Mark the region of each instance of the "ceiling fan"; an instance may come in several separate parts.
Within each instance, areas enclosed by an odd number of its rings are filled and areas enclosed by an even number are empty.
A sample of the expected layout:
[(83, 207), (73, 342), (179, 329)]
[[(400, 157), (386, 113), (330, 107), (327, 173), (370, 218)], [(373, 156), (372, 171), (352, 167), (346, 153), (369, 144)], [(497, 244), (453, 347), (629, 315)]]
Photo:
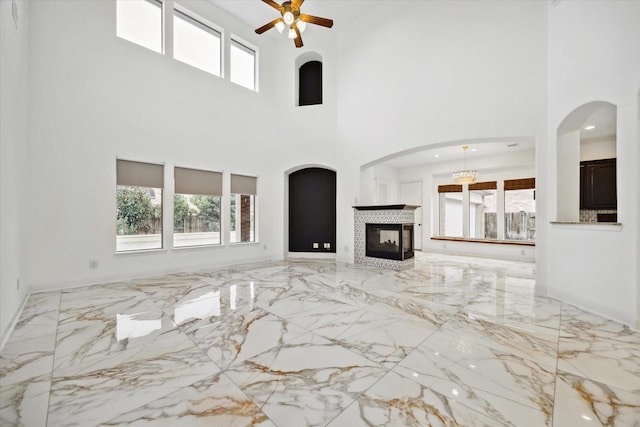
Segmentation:
[(329, 19), (300, 13), (300, 8), (305, 0), (298, 0), (284, 1), (281, 5), (272, 0), (261, 0), (276, 9), (280, 12), (281, 16), (255, 30), (256, 34), (261, 34), (275, 26), (281, 34), (287, 25), (289, 28), (288, 37), (294, 40), (297, 49), (303, 46), (301, 35), (305, 28), (307, 23), (323, 26), (329, 28), (333, 27), (333, 20)]

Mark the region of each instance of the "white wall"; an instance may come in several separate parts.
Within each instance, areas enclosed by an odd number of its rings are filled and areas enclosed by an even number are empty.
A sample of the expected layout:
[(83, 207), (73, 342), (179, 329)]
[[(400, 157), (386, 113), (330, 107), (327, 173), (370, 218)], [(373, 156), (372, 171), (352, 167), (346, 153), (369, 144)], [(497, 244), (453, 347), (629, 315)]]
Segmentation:
[(594, 160), (616, 158), (617, 154), (616, 149), (616, 141), (615, 137), (609, 137), (602, 139), (588, 140), (581, 140), (580, 145), (580, 161), (589, 161)]
[[(548, 238), (543, 257), (538, 256), (538, 271), (544, 271), (549, 295), (558, 297), (633, 325), (638, 319), (638, 308), (640, 280), (638, 270), (638, 165), (640, 161), (638, 146), (638, 106), (640, 34), (640, 3), (624, 1), (563, 1), (549, 5), (548, 35), (549, 65), (548, 137), (551, 144), (544, 162), (540, 162), (539, 174), (549, 179), (549, 188), (556, 189), (559, 179), (554, 170), (558, 127), (567, 115), (581, 105), (594, 101), (606, 101), (617, 106), (617, 125), (618, 220), (624, 225), (620, 227), (545, 225)], [(549, 200), (548, 213), (553, 216), (558, 204), (552, 196)]]
[(21, 246), (20, 235), (22, 227), (20, 218), (25, 212), (20, 184), (26, 178), (22, 166), (27, 152), (28, 134), (28, 102), (29, 88), (28, 84), (29, 66), (29, 2), (18, 0), (16, 4), (17, 8), (17, 26), (12, 15), (12, 1), (0, 1), (0, 174), (0, 347), (15, 314), (26, 296), (27, 288), (23, 279), (19, 289), (17, 284), (22, 274), (20, 259)]
[(579, 221), (580, 195), (580, 130), (577, 130), (559, 135), (557, 141), (557, 214), (556, 219), (559, 221)]
[[(546, 118), (546, 3), (535, 1), (503, 2), (499, 1), (461, 2), (439, 1), (388, 1), (381, 4), (340, 34), (339, 50), (338, 113), (337, 117), (340, 172), (343, 176), (348, 172), (357, 180), (361, 171), (353, 169), (399, 151), (451, 141), (485, 138), (514, 137), (533, 137), (541, 143), (545, 140)], [(352, 218), (351, 206), (360, 188), (358, 182), (354, 185), (339, 179), (339, 185), (348, 195), (340, 206), (342, 219)], [(422, 188), (429, 192), (434, 183), (424, 179)], [(371, 31), (371, 22), (376, 22), (376, 31)], [(425, 218), (424, 225), (431, 224), (431, 218)], [(431, 199), (425, 193), (424, 204)], [(430, 227), (423, 227), (425, 234)]]
[[(45, 289), (259, 259), (283, 257), (284, 224), (283, 172), (300, 164), (334, 164), (334, 115), (329, 106), (326, 112), (293, 110), (293, 79), (282, 73), (282, 63), (294, 64), (280, 53), (280, 42), (286, 42), (286, 52), (294, 52), (287, 40), (256, 36), (250, 28), (206, 2), (182, 2), (187, 7), (260, 48), (260, 92), (256, 93), (124, 40), (115, 37), (115, 1), (60, 1), (34, 2), (33, 11), (31, 98), (31, 153), (27, 166), (30, 173), (30, 188), (25, 245), (26, 281), (36, 289)], [(173, 250), (133, 254), (115, 254), (115, 157), (165, 163), (165, 213), (172, 199), (171, 168), (176, 165), (224, 171), (226, 178), (230, 172), (258, 175), (259, 244), (228, 245), (223, 247)], [(299, 123), (290, 127), (282, 115), (294, 117)], [(311, 124), (307, 134), (300, 134), (299, 127)], [(90, 260), (98, 261), (98, 269), (89, 269)], [(170, 232), (171, 221), (165, 219), (165, 233)], [(223, 210), (223, 223), (228, 216)]]

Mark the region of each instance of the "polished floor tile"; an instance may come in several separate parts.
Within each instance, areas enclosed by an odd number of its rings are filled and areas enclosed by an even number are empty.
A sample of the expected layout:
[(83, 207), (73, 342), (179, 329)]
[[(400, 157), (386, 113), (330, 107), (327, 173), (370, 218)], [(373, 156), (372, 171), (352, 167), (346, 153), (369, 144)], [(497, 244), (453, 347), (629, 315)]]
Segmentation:
[(372, 426), (640, 426), (640, 332), (553, 299), (535, 296), (535, 264), (418, 253), (414, 270), (395, 272), (320, 260), (292, 260), (256, 263), (195, 272), (188, 272), (31, 295), (14, 330), (0, 354), (0, 425), (5, 426)]

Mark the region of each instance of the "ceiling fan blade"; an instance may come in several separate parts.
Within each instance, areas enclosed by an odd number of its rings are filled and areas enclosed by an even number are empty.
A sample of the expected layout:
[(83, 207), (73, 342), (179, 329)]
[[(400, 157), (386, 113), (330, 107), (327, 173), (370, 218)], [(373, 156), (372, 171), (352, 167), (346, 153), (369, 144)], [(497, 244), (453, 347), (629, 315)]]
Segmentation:
[(282, 13), (283, 11), (283, 9), (281, 5), (272, 0), (261, 0), (272, 7), (276, 9)]
[(303, 43), (300, 32), (297, 26), (298, 25), (293, 25), (293, 27), (296, 33), (296, 37), (294, 40), (294, 41), (296, 48), (299, 48), (303, 46)]
[(293, 0), (291, 6), (292, 9), (295, 10), (299, 10), (301, 5), (304, 3), (304, 0)]
[(262, 26), (255, 30), (256, 34), (261, 34), (274, 27), (279, 21), (280, 21), (284, 22), (282, 18), (278, 18)]
[(304, 14), (300, 14), (299, 19), (305, 22), (330, 28), (333, 26), (333, 20), (325, 18), (309, 15)]

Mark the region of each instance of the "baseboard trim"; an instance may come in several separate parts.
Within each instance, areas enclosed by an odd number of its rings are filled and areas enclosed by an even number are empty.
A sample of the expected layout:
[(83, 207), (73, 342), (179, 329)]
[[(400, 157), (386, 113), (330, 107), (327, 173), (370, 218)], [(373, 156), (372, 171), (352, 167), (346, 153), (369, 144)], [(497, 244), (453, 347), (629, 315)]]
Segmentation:
[(12, 318), (11, 321), (3, 333), (2, 338), (0, 342), (0, 352), (2, 352), (9, 338), (13, 332), (22, 313), (28, 299), (32, 292), (27, 292), (23, 298), (22, 303), (21, 301), (20, 307), (16, 312)]

